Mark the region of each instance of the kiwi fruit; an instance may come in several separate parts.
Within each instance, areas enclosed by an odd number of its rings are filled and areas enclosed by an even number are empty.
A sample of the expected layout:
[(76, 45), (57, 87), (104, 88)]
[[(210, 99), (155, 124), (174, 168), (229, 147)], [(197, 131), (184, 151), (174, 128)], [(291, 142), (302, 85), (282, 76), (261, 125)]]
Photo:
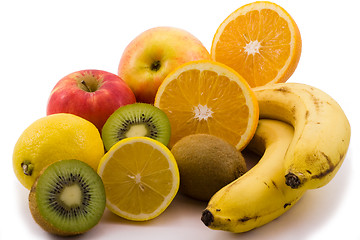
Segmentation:
[(29, 207), (34, 220), (45, 230), (53, 234), (64, 236), (70, 236), (80, 234), (89, 230), (99, 222), (104, 212), (106, 204), (106, 199), (104, 186), (102, 181), (98, 174), (87, 164), (79, 160), (61, 160), (50, 165), (44, 169), (34, 183), (30, 191), (29, 198)]
[(150, 104), (144, 103), (136, 103), (123, 106), (117, 109), (107, 120), (102, 129), (102, 137), (106, 151), (109, 151), (114, 144), (123, 139), (129, 137), (148, 137), (163, 143), (166, 147), (169, 143), (171, 132), (170, 123), (166, 114), (158, 108)]
[(176, 143), (171, 150), (178, 164), (180, 175), (180, 192), (188, 196), (201, 201), (207, 201), (219, 190), (224, 186), (228, 184), (242, 175), (247, 171), (246, 163), (240, 151), (237, 150), (234, 146), (222, 139), (216, 136), (208, 134), (193, 134), (182, 138)]

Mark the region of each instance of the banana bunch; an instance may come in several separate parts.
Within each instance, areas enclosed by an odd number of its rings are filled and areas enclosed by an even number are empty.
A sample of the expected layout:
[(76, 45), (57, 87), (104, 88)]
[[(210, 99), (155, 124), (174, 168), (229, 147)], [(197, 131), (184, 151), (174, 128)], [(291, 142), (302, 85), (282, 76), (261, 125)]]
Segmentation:
[(294, 137), (285, 156), (285, 172), (286, 184), (292, 188), (299, 188), (312, 189), (321, 187), (327, 184), (334, 176), (339, 169), (345, 157), (349, 145), (351, 132), (349, 121), (341, 108), (336, 101), (323, 91), (308, 85), (297, 83), (282, 83), (268, 86), (255, 88), (254, 90), (259, 103), (260, 118), (268, 118), (280, 120), (291, 124), (294, 128)]
[(245, 232), (268, 223), (281, 215), (292, 207), (303, 195), (307, 190), (322, 187), (332, 179), (340, 167), (345, 157), (349, 145), (351, 132), (349, 122), (341, 108), (330, 96), (320, 90), (308, 85), (297, 83), (278, 83), (271, 85), (253, 88), (259, 102), (260, 116), (259, 124), (255, 134), (247, 148), (262, 155), (260, 161), (244, 175), (221, 189), (210, 199), (207, 208), (203, 211), (201, 219), (208, 228), (237, 232)]

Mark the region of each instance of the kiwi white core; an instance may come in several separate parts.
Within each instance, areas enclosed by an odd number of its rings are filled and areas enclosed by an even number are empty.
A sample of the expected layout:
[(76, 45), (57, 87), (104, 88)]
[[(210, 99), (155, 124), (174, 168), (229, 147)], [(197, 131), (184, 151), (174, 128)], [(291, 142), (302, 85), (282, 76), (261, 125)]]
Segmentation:
[(67, 206), (81, 205), (82, 195), (80, 187), (76, 184), (64, 188), (60, 196), (60, 200), (64, 202)]
[(148, 132), (147, 128), (142, 124), (138, 124), (136, 125), (132, 125), (128, 131), (125, 135), (127, 138), (131, 137), (142, 136), (146, 136)]

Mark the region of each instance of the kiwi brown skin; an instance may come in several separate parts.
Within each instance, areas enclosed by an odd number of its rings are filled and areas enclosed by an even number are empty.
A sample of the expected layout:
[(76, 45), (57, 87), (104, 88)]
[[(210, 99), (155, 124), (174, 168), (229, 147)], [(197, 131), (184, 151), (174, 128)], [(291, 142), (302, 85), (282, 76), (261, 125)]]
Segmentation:
[(171, 150), (178, 164), (180, 175), (180, 192), (192, 198), (203, 201), (208, 201), (212, 196), (214, 194), (224, 186), (228, 184), (242, 175), (247, 171), (245, 160), (240, 152), (233, 145), (218, 137), (208, 134), (192, 134), (181, 139), (175, 144)]

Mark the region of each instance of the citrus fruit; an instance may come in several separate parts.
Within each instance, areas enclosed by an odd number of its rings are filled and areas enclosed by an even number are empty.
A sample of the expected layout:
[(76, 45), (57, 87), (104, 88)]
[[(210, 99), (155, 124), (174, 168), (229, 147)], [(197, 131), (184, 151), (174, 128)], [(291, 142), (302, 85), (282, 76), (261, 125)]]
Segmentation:
[(88, 163), (95, 171), (101, 158), (104, 154), (104, 149), (101, 137), (97, 128), (90, 122), (80, 117), (70, 114), (60, 113), (51, 115), (38, 119), (25, 129), (15, 145), (13, 153), (13, 167), (15, 174), (20, 182), (29, 190), (42, 169), (52, 163), (60, 160), (75, 159)]
[(237, 72), (223, 64), (207, 60), (201, 60), (187, 63), (181, 66), (167, 76), (163, 83), (160, 86), (156, 96), (154, 105), (164, 111), (169, 119), (171, 127), (171, 136), (169, 146), (170, 148), (179, 140), (185, 136), (192, 134), (201, 133), (211, 134), (221, 138), (233, 145), (239, 150), (243, 149), (251, 139), (255, 132), (258, 123), (259, 111), (258, 103), (253, 92), (247, 83)]
[(261, 86), (270, 83), (285, 82), (292, 74), (295, 70), (299, 61), (301, 53), (301, 38), (299, 30), (293, 18), (281, 7), (274, 3), (263, 1), (251, 3), (243, 6), (232, 13), (221, 23), (214, 36), (211, 49), (211, 56), (213, 60), (221, 62), (229, 66), (235, 70), (246, 79), (251, 87)]
[(175, 196), (179, 188), (179, 172), (176, 161), (168, 148), (164, 145), (157, 141), (147, 137), (130, 137), (119, 141), (104, 155), (99, 165), (98, 172), (104, 183), (107, 201), (106, 205), (112, 212), (126, 219), (137, 221), (143, 221), (153, 219), (162, 213), (169, 205)]

